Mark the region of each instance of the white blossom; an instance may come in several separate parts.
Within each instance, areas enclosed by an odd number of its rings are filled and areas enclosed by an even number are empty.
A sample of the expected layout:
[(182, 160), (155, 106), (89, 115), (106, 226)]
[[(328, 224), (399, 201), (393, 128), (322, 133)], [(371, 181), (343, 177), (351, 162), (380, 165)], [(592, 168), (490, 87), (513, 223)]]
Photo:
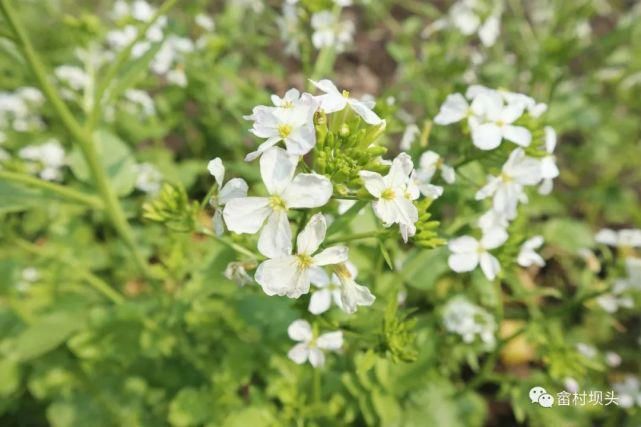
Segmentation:
[(523, 113), (523, 106), (519, 103), (505, 103), (503, 98), (497, 92), (482, 92), (475, 97), (471, 107), (477, 117), (481, 118), (479, 124), (472, 127), (472, 140), (474, 145), (480, 149), (485, 150), (491, 150), (496, 148), (500, 145), (502, 140), (506, 139), (518, 145), (525, 147), (530, 145), (532, 137), (530, 132), (527, 128), (513, 124)]
[(313, 121), (313, 117), (316, 110), (316, 103), (310, 95), (306, 94), (301, 95), (297, 89), (290, 89), (283, 98), (272, 96), (272, 101), (276, 107), (259, 106), (253, 109), (253, 114), (244, 118), (255, 121), (250, 132), (260, 138), (266, 138), (266, 141), (259, 146), (256, 151), (250, 153), (244, 158), (247, 162), (256, 158), (282, 140), (289, 154), (299, 156), (307, 154), (314, 146), (316, 142), (316, 135)]
[(269, 295), (284, 295), (294, 299), (309, 292), (310, 283), (322, 281), (321, 277), (326, 274), (322, 268), (323, 266), (339, 264), (347, 261), (348, 253), (348, 248), (344, 246), (333, 246), (318, 252), (319, 248), (325, 237), (326, 229), (326, 220), (322, 214), (315, 214), (297, 237), (297, 254), (292, 254), (290, 245), (287, 251), (270, 258), (259, 265), (255, 275), (255, 280), (262, 287), (264, 292)]
[(308, 310), (313, 314), (321, 314), (326, 311), (331, 307), (332, 302), (344, 312), (351, 314), (356, 311), (358, 306), (369, 306), (375, 301), (375, 297), (367, 287), (357, 284), (354, 279), (359, 275), (356, 267), (349, 262), (335, 266), (336, 272), (329, 277), (326, 274), (320, 282), (312, 282), (318, 289), (313, 292), (309, 303)]
[(360, 171), (359, 174), (368, 192), (376, 199), (372, 204), (375, 214), (383, 223), (384, 227), (389, 227), (394, 224), (399, 224), (405, 242), (415, 231), (415, 224), (418, 220), (418, 211), (412, 200), (418, 199), (418, 189), (410, 178), (413, 168), (412, 159), (405, 153), (401, 153), (394, 160), (387, 175), (383, 177), (379, 173), (370, 171)]
[(604, 228), (597, 233), (595, 237), (596, 242), (617, 247), (628, 247), (637, 248), (641, 247), (641, 229), (622, 229), (618, 231), (606, 228)]
[(302, 364), (309, 360), (310, 364), (314, 367), (319, 367), (324, 365), (325, 361), (325, 356), (322, 350), (329, 351), (339, 351), (343, 344), (343, 335), (341, 331), (330, 332), (322, 334), (318, 337), (314, 336), (311, 326), (306, 320), (299, 319), (293, 322), (288, 328), (288, 334), (291, 339), (298, 342), (288, 353), (288, 357), (297, 364)]
[(213, 19), (209, 16), (205, 14), (201, 13), (200, 13), (195, 16), (195, 23), (199, 26), (204, 30), (210, 32), (214, 31), (215, 27), (215, 24)]
[(317, 97), (319, 101), (321, 109), (327, 114), (343, 110), (348, 106), (367, 123), (371, 125), (379, 125), (385, 122), (371, 109), (374, 107), (373, 103), (358, 100), (350, 97), (347, 91), (340, 92), (334, 84), (330, 80), (324, 79), (317, 82), (311, 81), (317, 88), (325, 93)]
[(344, 51), (353, 41), (353, 35), (355, 31), (354, 23), (350, 20), (345, 20), (341, 21), (329, 10), (313, 13), (311, 20), (311, 25), (314, 31), (312, 35), (312, 43), (317, 49), (321, 49), (325, 47), (332, 47), (339, 53)]
[(233, 199), (227, 202), (223, 212), (225, 223), (230, 230), (239, 233), (255, 233), (262, 229), (258, 243), (258, 249), (265, 256), (274, 257), (280, 254), (291, 253), (291, 231), (287, 215), (288, 209), (313, 208), (325, 205), (331, 197), (333, 190), (331, 182), (324, 176), (313, 173), (302, 173), (294, 176), (295, 169), (298, 161), (297, 157), (288, 155), (286, 151), (277, 147), (273, 147), (264, 153), (260, 160), (260, 168), (262, 178), (270, 197), (243, 197)]
[(220, 158), (214, 158), (209, 162), (207, 167), (209, 172), (214, 178), (218, 187), (217, 195), (210, 199), (210, 205), (214, 207), (215, 211), (212, 220), (214, 231), (219, 236), (223, 234), (225, 229), (223, 218), (223, 207), (231, 200), (239, 198), (243, 198), (247, 196), (248, 186), (246, 182), (241, 178), (233, 178), (224, 184), (225, 172), (225, 168)]
[(62, 65), (55, 68), (54, 73), (59, 80), (67, 85), (72, 89), (76, 91), (81, 91), (85, 89), (89, 84), (90, 79), (87, 73), (81, 68), (76, 66), (70, 65)]
[(505, 215), (509, 219), (514, 219), (516, 216), (516, 209), (519, 202), (527, 203), (527, 197), (523, 190), (523, 186), (536, 184), (541, 180), (540, 171), (540, 164), (538, 160), (528, 157), (522, 149), (518, 148), (511, 153), (507, 161), (502, 168), (502, 173), (498, 176), (492, 176), (488, 177), (488, 183), (476, 193), (476, 200), (482, 200), (489, 197), (493, 197), (493, 209), (498, 212)]
[(444, 162), (440, 155), (434, 151), (428, 150), (422, 154), (419, 160), (419, 166), (418, 171), (423, 174), (426, 180), (430, 180), (439, 169), (442, 178), (446, 183), (451, 184), (455, 182), (456, 178), (454, 169), (446, 164)]
[(637, 377), (628, 374), (622, 381), (614, 383), (612, 387), (619, 398), (619, 403), (622, 408), (630, 408), (636, 405), (641, 407), (641, 383)]
[(508, 237), (507, 233), (504, 229), (497, 228), (484, 231), (480, 241), (470, 236), (463, 236), (450, 240), (448, 246), (451, 253), (448, 259), (448, 264), (452, 270), (458, 273), (473, 271), (480, 264), (481, 269), (485, 275), (489, 280), (493, 280), (501, 270), (499, 262), (489, 251), (499, 247), (504, 244)]
[(44, 143), (39, 145), (31, 145), (23, 148), (18, 152), (18, 156), (29, 163), (29, 168), (38, 174), (43, 180), (52, 181), (60, 181), (62, 178), (62, 169), (66, 164), (66, 156), (63, 148), (58, 141), (53, 138)]
[(149, 194), (155, 194), (160, 190), (163, 178), (163, 177), (156, 167), (148, 163), (136, 164), (137, 175), (135, 185), (136, 189)]
[(529, 239), (523, 243), (520, 249), (517, 259), (518, 264), (523, 267), (528, 267), (534, 265), (540, 266), (544, 266), (545, 262), (543, 258), (535, 251), (543, 245), (544, 241), (543, 236), (534, 236), (533, 238)]
[(463, 297), (456, 297), (447, 302), (443, 310), (443, 323), (447, 331), (461, 336), (464, 342), (470, 344), (478, 337), (484, 345), (490, 348), (494, 347), (495, 341), (496, 323), (494, 319), (487, 311), (480, 307), (473, 304)]
[(247, 273), (246, 268), (248, 267), (247, 263), (239, 262), (230, 262), (226, 267), (223, 274), (228, 279), (233, 281), (241, 287), (245, 286), (254, 282), (253, 278)]

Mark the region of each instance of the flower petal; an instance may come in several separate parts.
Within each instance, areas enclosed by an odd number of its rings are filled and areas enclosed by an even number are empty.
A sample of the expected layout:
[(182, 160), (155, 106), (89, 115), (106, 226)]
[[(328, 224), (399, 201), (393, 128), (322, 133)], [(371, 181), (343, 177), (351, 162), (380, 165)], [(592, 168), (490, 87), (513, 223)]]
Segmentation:
[(463, 119), (467, 116), (469, 107), (468, 103), (462, 95), (458, 93), (449, 95), (441, 106), (438, 114), (434, 119), (434, 123), (441, 125), (448, 125), (459, 121)]
[(314, 263), (315, 265), (320, 266), (339, 264), (348, 260), (348, 248), (345, 246), (334, 246), (326, 249), (322, 251), (313, 257)]
[(343, 344), (343, 335), (342, 331), (337, 331), (321, 334), (317, 340), (317, 345), (320, 349), (336, 351), (336, 350), (340, 350)]
[(306, 362), (309, 356), (309, 350), (306, 344), (301, 343), (294, 346), (288, 353), (288, 358), (294, 362), (298, 364), (302, 364)]
[(491, 150), (496, 148), (500, 145), (502, 138), (502, 133), (500, 128), (495, 123), (485, 123), (472, 129), (472, 134), (473, 144), (481, 150)]
[(301, 232), (297, 235), (297, 250), (299, 254), (306, 254), (310, 255), (316, 252), (316, 251), (324, 239), (327, 227), (325, 217), (320, 213), (313, 216)]
[(224, 205), (231, 200), (236, 198), (247, 197), (248, 186), (246, 182), (241, 178), (233, 178), (226, 183), (220, 190), (218, 194), (218, 200), (217, 200), (220, 205)]
[(272, 212), (267, 198), (259, 197), (244, 197), (230, 200), (225, 206), (223, 213), (225, 222), (229, 230), (238, 233), (255, 233), (260, 229), (268, 215)]
[(308, 356), (310, 363), (313, 367), (319, 367), (324, 365), (325, 361), (325, 357), (323, 353), (320, 349), (316, 348), (314, 348), (309, 350), (309, 356)]
[(292, 239), (290, 226), (286, 211), (278, 210), (280, 211), (273, 211), (268, 218), (266, 223), (261, 232), (257, 246), (260, 253), (269, 258), (277, 258), (275, 257), (290, 255), (292, 251)]
[(508, 234), (505, 229), (500, 228), (496, 227), (497, 228), (486, 229), (481, 240), (481, 245), (486, 249), (493, 249), (503, 245), (508, 238)]
[(473, 252), (474, 253), (455, 253), (450, 255), (448, 259), (448, 264), (450, 268), (454, 271), (458, 273), (467, 272), (474, 270), (477, 266), (479, 261), (479, 257), (477, 253)]
[(523, 147), (527, 147), (531, 144), (532, 136), (530, 132), (527, 128), (520, 126), (506, 125), (503, 129), (503, 135), (506, 139), (519, 145)]
[(378, 173), (370, 171), (360, 171), (359, 175), (363, 181), (365, 187), (370, 194), (378, 199), (383, 191), (384, 191), (386, 186), (383, 177)]
[(486, 252), (480, 255), (480, 265), (483, 272), (488, 280), (494, 280), (501, 269), (498, 260), (492, 255)]
[(457, 238), (456, 238), (449, 241), (448, 246), (449, 250), (454, 253), (463, 253), (476, 252), (479, 244), (477, 240), (470, 236), (462, 236)]
[(313, 339), (313, 335), (311, 325), (306, 320), (302, 319), (298, 319), (290, 324), (287, 331), (290, 338), (295, 341), (304, 342), (308, 342)]
[(294, 256), (283, 257), (266, 260), (260, 264), (255, 274), (255, 280), (262, 288), (265, 293), (271, 296), (276, 295), (283, 296), (287, 296), (291, 298), (297, 298), (301, 295), (308, 292), (310, 283), (307, 270), (300, 270), (299, 265), (298, 258)]
[(323, 289), (312, 293), (308, 307), (308, 311), (313, 314), (317, 315), (321, 314), (325, 312), (330, 308), (332, 299), (331, 291), (327, 289)]
[(210, 174), (214, 177), (216, 182), (220, 188), (223, 184), (225, 172), (225, 168), (223, 164), (221, 159), (218, 157), (211, 160), (208, 164), (207, 168)]
[(288, 207), (293, 208), (313, 208), (325, 205), (329, 200), (333, 192), (333, 187), (331, 182), (325, 176), (313, 173), (308, 174), (298, 174), (291, 183), (287, 186), (282, 195)]
[(284, 150), (278, 147), (273, 147), (266, 151), (260, 159), (260, 167), (261, 177), (270, 195), (279, 195), (285, 190), (292, 180), (298, 160), (295, 156), (291, 156)]
[(354, 99), (348, 99), (348, 103), (353, 110), (358, 115), (367, 123), (371, 125), (380, 125), (383, 121), (376, 113), (369, 108), (362, 102), (358, 100)]

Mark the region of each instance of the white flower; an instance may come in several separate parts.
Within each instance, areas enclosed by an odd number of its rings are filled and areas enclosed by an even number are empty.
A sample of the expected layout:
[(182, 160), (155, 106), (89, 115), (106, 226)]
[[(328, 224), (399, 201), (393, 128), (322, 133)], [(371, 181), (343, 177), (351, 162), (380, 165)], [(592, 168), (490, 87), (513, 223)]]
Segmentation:
[(472, 117), (473, 111), (465, 98), (459, 93), (449, 95), (441, 106), (438, 114), (434, 119), (434, 123), (441, 125), (447, 125), (458, 122), (466, 118)]
[(360, 175), (368, 192), (377, 199), (373, 204), (374, 213), (383, 223), (384, 227), (389, 227), (393, 224), (400, 224), (405, 242), (412, 233), (411, 229), (415, 230), (414, 225), (418, 220), (418, 210), (412, 201), (418, 197), (418, 191), (410, 177), (413, 167), (411, 159), (406, 153), (400, 153), (393, 161), (388, 174), (384, 177), (378, 173), (370, 171), (359, 171)]
[(155, 194), (160, 190), (163, 178), (162, 174), (151, 164), (148, 163), (136, 164), (136, 169), (137, 175), (135, 185), (136, 189), (149, 194)]
[(151, 96), (146, 92), (141, 90), (133, 89), (127, 89), (124, 94), (125, 99), (131, 103), (137, 105), (142, 111), (145, 116), (151, 116), (155, 114), (155, 107), (154, 102)]
[(421, 155), (419, 162), (419, 171), (425, 175), (424, 179), (431, 180), (437, 170), (439, 170), (444, 181), (449, 184), (454, 183), (456, 178), (454, 169), (444, 163), (440, 155), (433, 151), (429, 150)]
[(494, 228), (501, 228), (506, 229), (510, 223), (504, 213), (498, 212), (492, 209), (490, 209), (479, 218), (478, 223), (478, 227), (483, 231)]
[(285, 45), (284, 53), (293, 56), (298, 57), (300, 54), (300, 40), (302, 31), (299, 27), (300, 20), (299, 15), (298, 8), (289, 2), (282, 5), (282, 15), (277, 18), (277, 23), (280, 30), (280, 39)]
[(320, 103), (320, 108), (327, 114), (343, 110), (348, 106), (367, 123), (371, 125), (379, 125), (385, 122), (372, 110), (373, 104), (362, 101), (349, 97), (349, 93), (345, 90), (342, 94), (330, 80), (324, 79), (317, 82), (310, 80), (316, 87), (326, 94), (317, 97)]
[(344, 51), (353, 41), (353, 36), (355, 29), (354, 23), (349, 20), (339, 21), (337, 17), (330, 11), (320, 11), (312, 15), (311, 21), (311, 25), (314, 30), (312, 37), (312, 43), (317, 49), (321, 49), (325, 47), (332, 47), (339, 53)]
[(501, 175), (495, 177), (490, 176), (487, 184), (475, 194), (476, 200), (481, 200), (493, 196), (493, 209), (511, 219), (516, 218), (516, 209), (519, 202), (527, 202), (527, 197), (523, 190), (523, 186), (528, 185), (536, 185), (540, 180), (540, 164), (538, 160), (526, 156), (523, 150), (519, 148), (512, 152), (503, 167)]
[(596, 242), (610, 246), (623, 247), (641, 247), (641, 229), (624, 229), (617, 231), (605, 228), (597, 233), (595, 237)]
[(536, 249), (540, 248), (543, 244), (544, 240), (542, 236), (536, 236), (528, 240), (523, 243), (520, 249), (517, 260), (518, 264), (523, 267), (528, 267), (534, 265), (540, 266), (544, 266), (545, 262), (543, 258), (537, 253), (536, 254)]
[(311, 326), (307, 321), (300, 319), (293, 322), (288, 328), (288, 334), (291, 339), (298, 342), (288, 353), (288, 357), (297, 364), (303, 364), (308, 360), (313, 367), (319, 367), (324, 365), (325, 357), (322, 350), (335, 351), (340, 350), (343, 344), (343, 336), (341, 331), (325, 333), (317, 337), (314, 336)]
[(501, 270), (499, 262), (489, 251), (503, 245), (509, 236), (506, 231), (499, 228), (484, 231), (483, 236), (480, 241), (470, 236), (463, 236), (449, 241), (448, 246), (452, 254), (448, 257), (448, 264), (452, 270), (458, 273), (472, 271), (480, 264), (482, 271), (489, 280), (493, 280)]
[(57, 140), (52, 139), (40, 145), (33, 145), (22, 148), (18, 153), (19, 157), (26, 161), (33, 162), (30, 166), (34, 171), (38, 171), (40, 178), (49, 181), (58, 181), (62, 179), (62, 173), (61, 169), (66, 165), (66, 156), (63, 148)]
[(460, 335), (465, 343), (472, 343), (477, 337), (488, 347), (493, 347), (495, 343), (495, 339), (496, 323), (491, 315), (487, 311), (480, 307), (473, 304), (463, 297), (455, 297), (449, 301), (444, 307), (443, 312), (443, 322), (446, 330), (453, 333)]
[(82, 69), (76, 66), (70, 65), (62, 65), (55, 68), (54, 73), (59, 80), (67, 85), (72, 89), (78, 91), (84, 90), (89, 84), (90, 79), (87, 73)]
[(358, 273), (356, 268), (350, 261), (344, 264), (340, 264), (335, 267), (336, 273), (331, 275), (331, 280), (326, 274), (320, 282), (311, 282), (319, 289), (313, 292), (308, 308), (311, 313), (316, 315), (321, 314), (329, 309), (333, 301), (336, 306), (346, 313), (351, 314), (356, 311), (358, 306), (369, 306), (375, 301), (375, 297), (367, 287), (357, 284), (354, 280)]
[(291, 255), (291, 244), (287, 253), (279, 254), (261, 263), (256, 271), (255, 278), (256, 282), (260, 284), (266, 294), (271, 295), (285, 295), (291, 298), (297, 298), (301, 295), (309, 292), (310, 283), (322, 281), (322, 277), (325, 273), (322, 266), (338, 264), (347, 261), (348, 248), (344, 246), (332, 246), (316, 254), (325, 237), (326, 229), (326, 220), (322, 214), (315, 214), (297, 237), (297, 251), (296, 255)]
[(539, 193), (545, 195), (549, 194), (551, 192), (553, 185), (553, 179), (559, 176), (559, 170), (556, 164), (556, 160), (554, 153), (557, 141), (557, 135), (553, 128), (547, 126), (544, 128), (545, 138), (545, 148), (547, 155), (541, 159), (541, 174), (542, 182), (539, 188)]
[(411, 149), (411, 146), (418, 135), (420, 135), (420, 130), (416, 124), (412, 123), (407, 126), (402, 136), (399, 146), (400, 150), (407, 151)]
[(623, 381), (615, 383), (612, 386), (616, 394), (619, 398), (619, 403), (622, 408), (630, 408), (636, 405), (641, 407), (641, 383), (638, 378), (628, 374)]
[(155, 10), (150, 4), (143, 0), (137, 0), (132, 3), (131, 10), (131, 14), (133, 18), (140, 21), (145, 22), (149, 20), (154, 16)]
[(215, 211), (212, 220), (214, 231), (219, 236), (223, 234), (225, 229), (224, 224), (222, 211), (224, 206), (231, 200), (239, 198), (243, 198), (247, 196), (248, 187), (246, 182), (241, 178), (233, 178), (223, 185), (225, 174), (225, 168), (220, 158), (214, 158), (209, 162), (207, 167), (209, 172), (214, 178), (218, 187), (218, 194), (210, 200), (210, 204), (214, 207)]
[(617, 353), (616, 352), (608, 351), (605, 355), (606, 363), (608, 366), (613, 367), (617, 367), (621, 365), (622, 361), (622, 360), (621, 356)]
[(195, 23), (199, 26), (206, 31), (212, 32), (215, 28), (215, 24), (213, 19), (207, 15), (203, 14), (204, 13), (199, 13), (195, 18)]
[(284, 98), (273, 97), (272, 100), (278, 108), (260, 106), (254, 109), (253, 114), (246, 117), (255, 121), (250, 132), (258, 137), (267, 139), (256, 150), (245, 157), (245, 161), (251, 161), (282, 140), (289, 154), (300, 156), (307, 154), (314, 146), (316, 142), (316, 137), (313, 120), (313, 116), (317, 106), (311, 101), (311, 97), (304, 97), (298, 98), (299, 92), (294, 89), (288, 91)]
[(579, 353), (583, 356), (589, 359), (592, 359), (597, 356), (598, 352), (598, 351), (594, 346), (584, 343), (580, 342), (576, 344), (576, 348)]
[(288, 209), (313, 208), (325, 205), (331, 197), (333, 190), (331, 182), (325, 177), (314, 173), (302, 173), (294, 176), (298, 158), (288, 155), (285, 150), (274, 147), (264, 153), (260, 160), (261, 176), (270, 197), (245, 197), (232, 199), (226, 205), (223, 212), (226, 225), (232, 231), (239, 233), (256, 233), (263, 227), (258, 243), (258, 249), (264, 255), (270, 257), (291, 253), (291, 231), (287, 215)]
[(484, 13), (483, 5), (476, 0), (459, 0), (449, 9), (449, 19), (454, 26), (463, 34), (468, 36), (477, 33), (484, 46), (490, 47), (495, 43), (500, 33), (500, 25), (501, 7), (496, 7), (483, 23), (481, 17)]
[(472, 136), (473, 144), (480, 149), (485, 150), (491, 150), (496, 148), (500, 145), (502, 140), (506, 139), (518, 145), (525, 147), (530, 145), (532, 137), (530, 132), (527, 128), (513, 124), (523, 113), (523, 106), (517, 103), (505, 104), (500, 94), (494, 92), (490, 93), (485, 93), (481, 92), (475, 97), (471, 107), (474, 111), (476, 115), (482, 117), (482, 122), (472, 127)]

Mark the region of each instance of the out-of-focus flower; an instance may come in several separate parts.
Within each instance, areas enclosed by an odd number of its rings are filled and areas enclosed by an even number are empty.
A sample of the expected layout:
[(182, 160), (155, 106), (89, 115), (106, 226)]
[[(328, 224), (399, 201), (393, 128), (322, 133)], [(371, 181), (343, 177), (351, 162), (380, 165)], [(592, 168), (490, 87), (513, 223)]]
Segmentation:
[(353, 41), (353, 35), (355, 31), (354, 23), (350, 20), (346, 20), (340, 21), (336, 15), (330, 11), (322, 11), (313, 14), (311, 20), (311, 25), (314, 30), (312, 37), (312, 43), (317, 49), (321, 49), (325, 47), (332, 47), (339, 53), (344, 51)]
[(350, 97), (348, 91), (339, 92), (335, 84), (326, 78), (317, 82), (311, 81), (317, 88), (325, 93), (317, 97), (320, 104), (320, 108), (327, 113), (331, 113), (343, 110), (348, 106), (367, 123), (371, 125), (381, 125), (384, 121), (373, 111), (374, 103), (355, 99)]
[(493, 280), (501, 269), (498, 260), (488, 251), (499, 247), (504, 244), (508, 237), (507, 231), (499, 228), (484, 231), (483, 236), (480, 241), (470, 236), (463, 236), (450, 240), (449, 247), (451, 254), (448, 259), (448, 264), (452, 270), (458, 273), (472, 271), (480, 264), (482, 271), (489, 280)]
[(298, 342), (288, 353), (288, 357), (297, 364), (302, 364), (309, 360), (310, 364), (314, 367), (319, 367), (324, 365), (325, 361), (325, 356), (322, 350), (331, 351), (336, 351), (340, 350), (343, 344), (343, 335), (341, 331), (325, 333), (317, 337), (314, 336), (311, 326), (307, 321), (300, 319), (293, 322), (288, 328), (288, 334), (291, 339)]
[(518, 264), (523, 267), (528, 267), (534, 265), (540, 266), (544, 266), (545, 262), (543, 258), (535, 251), (543, 245), (544, 241), (543, 236), (536, 236), (530, 239), (529, 239), (523, 243), (520, 249), (517, 260)]
[(58, 141), (53, 138), (44, 143), (39, 145), (31, 145), (23, 148), (18, 152), (18, 156), (27, 162), (28, 169), (34, 173), (37, 173), (43, 179), (49, 181), (60, 181), (62, 178), (62, 169), (66, 164), (66, 156), (63, 148)]
[(137, 175), (135, 185), (136, 189), (149, 194), (155, 194), (159, 192), (163, 181), (163, 177), (156, 167), (148, 163), (136, 164)]
[(491, 315), (487, 311), (480, 307), (473, 304), (463, 297), (455, 297), (449, 301), (444, 307), (443, 312), (443, 321), (445, 328), (448, 332), (454, 333), (460, 335), (464, 342), (470, 344), (478, 337), (484, 345), (490, 348), (494, 347), (495, 341), (496, 323)]
[(218, 193), (210, 199), (210, 204), (215, 210), (212, 220), (215, 233), (220, 236), (224, 233), (223, 208), (230, 200), (247, 196), (248, 186), (246, 182), (241, 178), (233, 178), (224, 184), (225, 168), (220, 158), (214, 158), (208, 164), (208, 169), (210, 173), (214, 178), (218, 187)]

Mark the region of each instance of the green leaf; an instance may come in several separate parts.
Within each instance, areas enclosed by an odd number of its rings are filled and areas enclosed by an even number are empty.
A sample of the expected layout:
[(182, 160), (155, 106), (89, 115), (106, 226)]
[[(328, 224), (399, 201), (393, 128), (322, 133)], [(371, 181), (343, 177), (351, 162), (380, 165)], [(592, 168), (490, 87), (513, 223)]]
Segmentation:
[(200, 425), (209, 417), (209, 409), (212, 403), (210, 397), (207, 393), (191, 388), (183, 388), (176, 396), (170, 404), (169, 413), (169, 421), (172, 426), (182, 427)]
[(407, 261), (403, 264), (403, 268), (401, 272), (408, 284), (418, 289), (430, 289), (441, 275), (447, 272), (449, 269), (447, 262), (448, 252), (447, 248), (441, 246), (441, 248), (429, 250), (419, 250), (409, 257)]
[(594, 242), (592, 230), (584, 223), (572, 219), (564, 218), (550, 220), (545, 226), (543, 232), (546, 242), (550, 244), (555, 244), (564, 249), (571, 252), (575, 252), (583, 248), (592, 246)]
[(5, 213), (22, 211), (34, 207), (41, 206), (45, 203), (47, 199), (41, 190), (32, 189), (21, 185), (3, 181), (0, 181), (0, 200), (2, 201), (0, 205), (0, 214)]
[[(119, 137), (105, 130), (98, 130), (93, 134), (93, 138), (100, 162), (105, 169), (112, 186), (119, 196), (124, 196), (129, 194), (133, 190), (137, 176), (135, 157), (130, 149)], [(92, 183), (92, 180), (89, 168), (80, 150), (77, 148), (70, 154), (70, 167), (74, 174), (78, 179), (87, 183)]]
[(30, 326), (17, 337), (14, 350), (19, 359), (23, 361), (34, 359), (56, 348), (68, 339), (72, 333), (84, 326), (85, 314), (81, 312), (57, 312), (39, 318), (38, 321)]

